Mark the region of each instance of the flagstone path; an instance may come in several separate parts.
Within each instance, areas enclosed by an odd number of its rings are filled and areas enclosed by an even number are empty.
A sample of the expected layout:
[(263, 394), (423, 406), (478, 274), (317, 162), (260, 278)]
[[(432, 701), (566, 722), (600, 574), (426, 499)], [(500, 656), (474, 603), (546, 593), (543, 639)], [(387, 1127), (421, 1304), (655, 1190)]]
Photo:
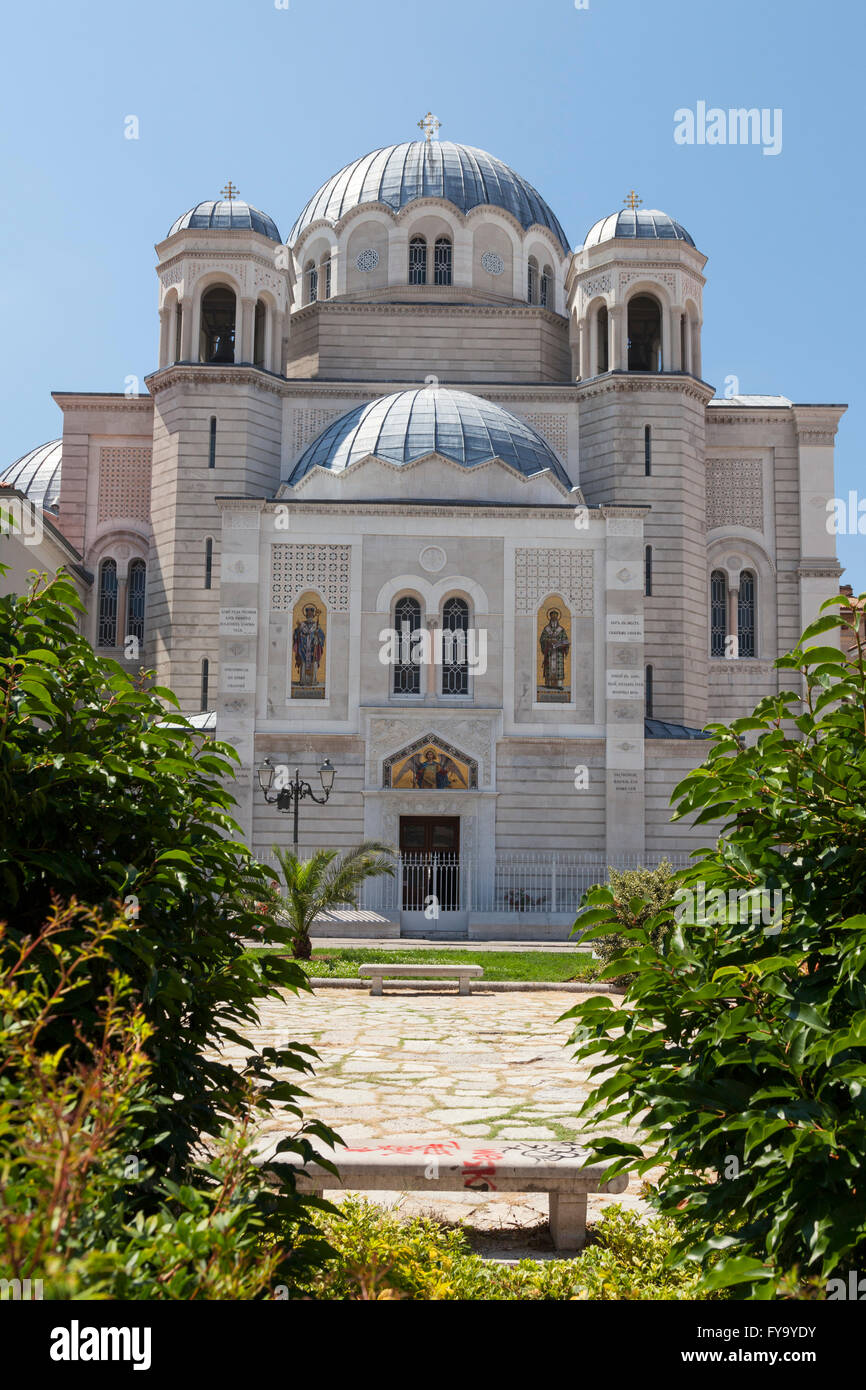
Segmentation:
[[(329, 1123), (347, 1144), (389, 1140), (397, 1136), (434, 1141), (449, 1137), (579, 1140), (590, 1132), (576, 1114), (588, 1091), (587, 1067), (577, 1067), (567, 1046), (572, 1024), (556, 1020), (578, 1001), (574, 994), (553, 992), (457, 995), (391, 988), (381, 998), (335, 989), (264, 1005), (253, 1037), (258, 1046), (282, 1046), (292, 1039), (313, 1045), (321, 1057), (314, 1076), (302, 1083), (310, 1098), (304, 1104), (305, 1114)], [(403, 1212), (429, 1212), (447, 1220), (462, 1220), (477, 1231), (511, 1231), (520, 1244), (549, 1244), (546, 1232), (547, 1200), (544, 1195), (438, 1193), (366, 1194), (383, 1203), (398, 1202)], [(633, 1180), (626, 1194), (589, 1196), (589, 1222), (611, 1201), (643, 1210), (639, 1181)], [(262, 1147), (285, 1132), (279, 1119), (262, 1125)]]

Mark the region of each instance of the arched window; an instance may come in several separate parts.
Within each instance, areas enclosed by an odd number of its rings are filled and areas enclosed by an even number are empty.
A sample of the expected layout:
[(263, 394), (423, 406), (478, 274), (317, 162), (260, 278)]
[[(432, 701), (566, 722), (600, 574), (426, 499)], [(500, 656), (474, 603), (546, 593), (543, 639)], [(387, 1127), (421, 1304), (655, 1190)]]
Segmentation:
[(628, 302), (628, 371), (656, 372), (660, 371), (661, 335), (661, 308), (659, 302), (650, 295), (638, 294)]
[(467, 634), (469, 626), (469, 606), (463, 599), (455, 597), (445, 603), (443, 611), (442, 695), (465, 695), (469, 693), (468, 672)]
[(652, 545), (645, 545), (645, 596), (652, 596), (653, 564)]
[(306, 263), (304, 274), (305, 286), (304, 291), (306, 304), (313, 304), (318, 298), (318, 272), (314, 261), (311, 260)]
[(645, 669), (645, 718), (653, 718), (653, 665), (647, 665)]
[(107, 558), (102, 561), (99, 568), (97, 647), (115, 648), (116, 644), (118, 592), (117, 565), (115, 559)]
[(331, 277), (332, 271), (330, 254), (323, 258), (320, 268), (320, 282), (323, 287), (323, 299), (330, 299), (331, 295)]
[(603, 304), (599, 309), (596, 316), (596, 340), (597, 372), (602, 373), (608, 371), (608, 348), (609, 340), (608, 311), (607, 306)]
[(743, 658), (754, 658), (756, 654), (756, 577), (752, 571), (745, 570), (740, 573), (737, 620), (738, 628), (738, 657)]
[(427, 245), (425, 239), (420, 236), (415, 236), (409, 242), (409, 284), (414, 285), (425, 285), (427, 281)]
[(530, 256), (528, 263), (527, 288), (527, 302), (535, 305), (538, 301), (538, 263), (536, 257)]
[(265, 364), (265, 350), (267, 311), (265, 303), (260, 299), (256, 301), (254, 317), (254, 330), (253, 361), (255, 366), (263, 368)]
[(553, 273), (550, 265), (545, 265), (542, 272), (540, 286), (540, 304), (544, 307), (553, 308)]
[(183, 311), (181, 302), (176, 299), (174, 308), (175, 322), (175, 333), (174, 356), (175, 363), (181, 361), (182, 345), (182, 325)]
[(436, 240), (434, 250), (434, 284), (439, 285), (452, 285), (452, 244), (449, 238), (441, 237)]
[(396, 695), (420, 695), (420, 664), (412, 660), (413, 650), (412, 637), (421, 629), (421, 605), (415, 598), (407, 595), (397, 600), (394, 611), (394, 628), (397, 634), (399, 659), (394, 662), (392, 668), (392, 692)]
[(202, 712), (206, 712), (208, 707), (209, 683), (209, 659), (203, 658), (201, 664), (200, 708)]
[(208, 537), (205, 542), (204, 588), (209, 591), (212, 587), (213, 551), (213, 539)]
[(645, 476), (651, 476), (652, 472), (652, 428), (649, 424), (644, 427), (644, 454)]
[(145, 597), (146, 583), (146, 562), (142, 559), (135, 559), (129, 564), (128, 577), (127, 618), (125, 636), (135, 636), (140, 643), (144, 640)]
[(710, 601), (711, 657), (724, 657), (727, 632), (727, 579), (724, 571), (716, 570), (711, 574)]
[(234, 292), (225, 286), (214, 286), (203, 294), (201, 302), (200, 359), (203, 363), (231, 363), (235, 361), (235, 327), (236, 305)]
[(211, 469), (215, 468), (217, 420), (216, 416), (211, 416), (209, 424), (208, 464)]

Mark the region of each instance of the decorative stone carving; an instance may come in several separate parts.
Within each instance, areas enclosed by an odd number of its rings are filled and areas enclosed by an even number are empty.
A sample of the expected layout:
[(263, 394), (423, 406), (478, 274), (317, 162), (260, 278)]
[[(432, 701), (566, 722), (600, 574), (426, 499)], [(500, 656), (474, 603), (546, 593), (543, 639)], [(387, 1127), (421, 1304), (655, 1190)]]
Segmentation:
[(347, 612), (349, 607), (350, 579), (350, 547), (346, 545), (333, 545), (275, 544), (272, 548), (271, 607), (273, 611), (291, 611), (299, 595), (309, 588), (320, 593), (332, 612)]
[(610, 274), (604, 274), (593, 278), (595, 279), (584, 281), (581, 287), (582, 298), (586, 301), (599, 294), (611, 294), (612, 286)]
[(161, 283), (165, 288), (183, 281), (183, 269), (181, 265), (175, 265), (161, 274), (160, 279)]
[(644, 268), (630, 271), (621, 271), (619, 277), (619, 284), (620, 290), (624, 290), (629, 284), (637, 280), (657, 281), (663, 283), (673, 292), (676, 286), (676, 279), (673, 273)]
[(708, 531), (721, 526), (738, 525), (759, 531), (764, 530), (763, 466), (760, 459), (748, 458), (717, 459), (707, 460), (706, 494), (707, 522)]
[(575, 616), (591, 616), (593, 611), (593, 551), (587, 548), (558, 549), (536, 548), (519, 548), (515, 555), (515, 588), (516, 606), (518, 614), (535, 614), (542, 599), (549, 593), (559, 593), (566, 600)]
[(297, 407), (294, 411), (294, 431), (293, 435), (294, 453), (298, 454), (331, 423), (346, 411), (342, 410), (329, 410)]
[(378, 250), (374, 248), (368, 248), (363, 250), (357, 255), (355, 263), (358, 270), (362, 272), (372, 272), (378, 265), (380, 259)]
[(494, 740), (494, 722), (491, 718), (471, 717), (452, 717), (450, 712), (427, 708), (413, 717), (374, 718), (370, 720), (367, 744), (367, 779), (369, 784), (381, 786), (380, 765), (383, 758), (410, 744), (414, 740), (429, 736), (432, 728), (435, 737), (445, 738), (479, 763), (479, 783), (487, 787), (491, 784)]
[(422, 549), (419, 558), (419, 564), (428, 573), (438, 573), (445, 565), (447, 561), (446, 551), (439, 546), (429, 546)]
[(567, 455), (567, 429), (568, 417), (565, 413), (543, 412), (523, 412), (520, 417), (535, 429), (558, 454), (561, 458), (565, 459)]
[(481, 258), (481, 263), (484, 270), (488, 273), (497, 276), (502, 274), (505, 269), (505, 261), (500, 255), (492, 251), (486, 251)]
[(147, 524), (150, 520), (151, 473), (151, 451), (150, 447), (124, 446), (116, 447), (107, 446), (100, 448), (99, 463), (99, 485), (97, 511), (97, 524), (117, 518), (135, 519)]

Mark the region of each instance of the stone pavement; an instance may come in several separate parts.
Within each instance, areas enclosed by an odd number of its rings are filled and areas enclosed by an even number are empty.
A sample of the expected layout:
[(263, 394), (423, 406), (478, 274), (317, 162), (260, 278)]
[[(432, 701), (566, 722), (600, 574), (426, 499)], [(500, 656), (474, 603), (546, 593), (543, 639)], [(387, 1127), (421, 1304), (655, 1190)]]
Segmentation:
[[(572, 1025), (555, 1020), (576, 1002), (574, 994), (546, 992), (462, 997), (391, 988), (382, 998), (336, 989), (265, 1005), (253, 1037), (258, 1045), (284, 1046), (291, 1039), (313, 1045), (321, 1057), (315, 1076), (303, 1083), (311, 1098), (303, 1104), (306, 1114), (329, 1123), (347, 1144), (404, 1136), (435, 1141), (450, 1137), (578, 1140), (589, 1132), (576, 1113), (588, 1091), (587, 1068), (577, 1068), (566, 1045)], [(428, 1194), (366, 1194), (373, 1201), (398, 1204), (405, 1213), (427, 1212), (447, 1221), (462, 1220), (477, 1231), (502, 1233), (495, 1239), (503, 1251), (548, 1246), (546, 1196), (439, 1192)], [(589, 1223), (611, 1201), (642, 1210), (638, 1181), (621, 1195), (592, 1194), (589, 1199)], [(285, 1131), (278, 1119), (264, 1122), (261, 1136), (276, 1139)]]

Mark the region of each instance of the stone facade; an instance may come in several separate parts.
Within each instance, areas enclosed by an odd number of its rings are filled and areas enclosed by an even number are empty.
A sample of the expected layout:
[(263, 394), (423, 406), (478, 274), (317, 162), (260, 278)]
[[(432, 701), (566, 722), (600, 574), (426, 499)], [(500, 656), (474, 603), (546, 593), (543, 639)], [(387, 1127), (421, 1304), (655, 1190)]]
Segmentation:
[[(839, 569), (823, 518), (833, 487), (833, 438), (843, 407), (793, 405), (782, 397), (717, 399), (700, 376), (704, 256), (687, 240), (616, 239), (567, 253), (549, 226), (524, 226), (504, 207), (457, 208), (445, 198), (420, 197), (401, 209), (351, 207), (338, 221), (312, 220), (287, 247), (252, 229), (183, 226), (159, 244), (160, 354), (145, 397), (56, 395), (65, 418), (59, 526), (93, 577), (88, 633), (97, 642), (99, 564), (110, 554), (124, 582), (132, 559), (147, 558), (147, 609), (140, 660), (176, 691), (187, 714), (216, 711), (216, 733), (239, 749), (238, 820), (257, 854), (286, 841), (289, 821), (262, 797), (257, 775), (266, 758), (313, 781), (325, 756), (339, 769), (328, 805), (302, 804), (300, 845), (348, 847), (368, 835), (396, 844), (419, 822), (450, 827), (471, 877), (442, 916), (457, 931), (502, 933), (516, 905), (540, 932), (566, 932), (581, 861), (596, 878), (606, 862), (653, 862), (663, 855), (683, 856), (706, 835), (669, 822), (670, 790), (703, 755), (702, 725), (742, 714), (780, 681), (772, 665), (838, 586)], [(397, 463), (384, 446), (340, 469), (315, 467), (288, 481), (306, 450), (349, 411), (416, 387), (434, 397), (446, 387), (530, 425), (553, 460), (548, 469), (523, 469), (495, 453), (469, 466), (442, 447)], [(383, 648), (400, 600), (409, 598), (430, 641), (456, 599), (486, 651), (458, 691), (445, 689), (442, 662), (424, 665), (415, 687), (400, 691)], [(449, 283), (409, 284), (411, 244), (419, 236), (450, 243)], [(230, 290), (235, 314), (229, 360), (208, 360), (209, 290)], [(390, 784), (388, 778), (429, 742), (454, 769), (437, 782)], [(558, 667), (541, 656), (543, 624), (565, 624), (569, 646)], [(416, 926), (420, 906), (404, 899), (382, 909), (390, 921)], [(305, 621), (311, 635), (310, 684), (293, 649)], [(635, 360), (635, 344), (648, 321), (647, 360)], [(113, 655), (123, 657), (124, 590)]]

